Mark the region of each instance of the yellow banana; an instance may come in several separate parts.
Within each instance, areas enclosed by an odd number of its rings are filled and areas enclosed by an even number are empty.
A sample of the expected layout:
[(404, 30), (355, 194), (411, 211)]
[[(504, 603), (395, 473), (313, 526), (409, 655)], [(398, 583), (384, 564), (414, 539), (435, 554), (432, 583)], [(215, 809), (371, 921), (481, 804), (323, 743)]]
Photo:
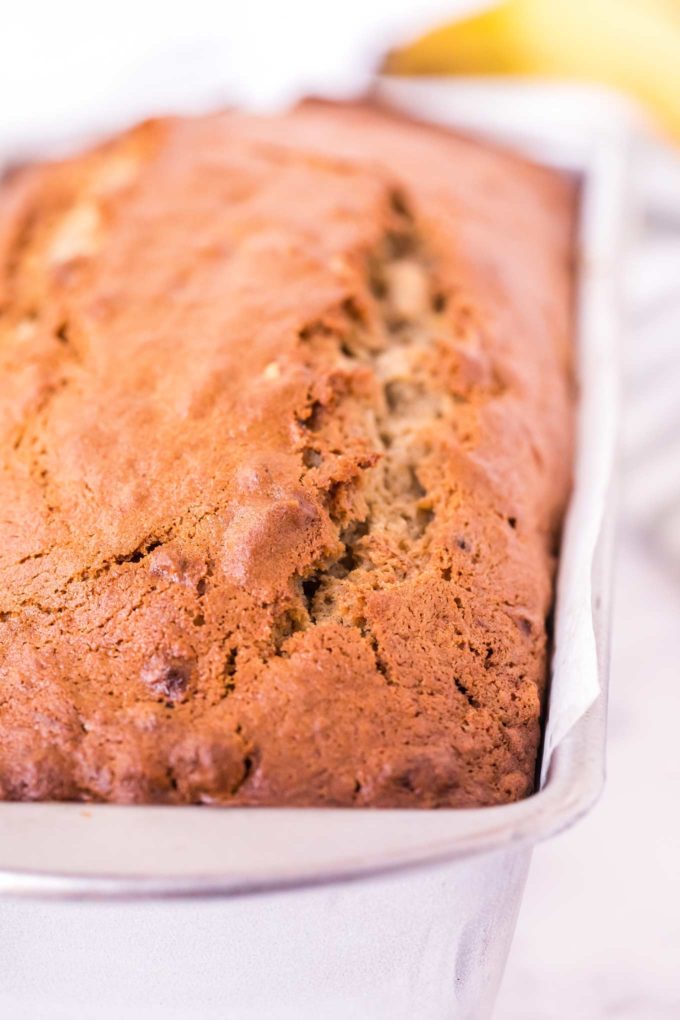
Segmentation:
[(663, 126), (680, 140), (680, 0), (507, 0), (489, 10), (441, 27), (388, 56), (385, 69), (388, 73), (409, 74), (521, 75), (592, 81), (623, 90), (643, 102)]

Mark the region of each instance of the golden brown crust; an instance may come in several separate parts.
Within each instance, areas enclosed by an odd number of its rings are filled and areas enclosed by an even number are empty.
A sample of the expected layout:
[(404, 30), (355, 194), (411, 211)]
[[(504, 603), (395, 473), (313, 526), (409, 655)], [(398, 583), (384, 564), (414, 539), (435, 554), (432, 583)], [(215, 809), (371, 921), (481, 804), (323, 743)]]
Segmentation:
[(0, 196), (0, 794), (3, 798), (395, 806), (471, 806), (511, 801), (531, 791), (546, 670), (546, 616), (551, 606), (554, 552), (569, 484), (571, 449), (569, 256), (574, 192), (562, 178), (475, 143), (369, 110), (308, 104), (283, 118), (255, 119), (232, 114), (149, 123), (80, 158), (20, 172)]

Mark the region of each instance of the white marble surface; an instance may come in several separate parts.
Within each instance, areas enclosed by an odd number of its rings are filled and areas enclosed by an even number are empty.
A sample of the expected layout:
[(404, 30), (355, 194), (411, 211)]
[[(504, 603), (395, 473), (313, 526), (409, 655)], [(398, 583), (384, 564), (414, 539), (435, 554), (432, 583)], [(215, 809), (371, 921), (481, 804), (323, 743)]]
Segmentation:
[(677, 641), (680, 622), (680, 589), (633, 534), (623, 535), (617, 572), (607, 785), (601, 803), (577, 828), (536, 849), (516, 935), (494, 1020), (677, 1020), (680, 1016), (680, 757), (677, 739), (680, 699)]

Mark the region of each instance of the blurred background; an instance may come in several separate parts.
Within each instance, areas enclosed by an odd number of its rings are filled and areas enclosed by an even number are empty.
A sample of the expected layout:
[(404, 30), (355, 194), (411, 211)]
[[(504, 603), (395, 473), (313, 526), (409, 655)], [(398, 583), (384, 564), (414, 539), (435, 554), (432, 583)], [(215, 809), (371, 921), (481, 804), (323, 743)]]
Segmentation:
[(677, 1019), (680, 1014), (680, 759), (676, 749), (676, 721), (680, 716), (680, 674), (674, 641), (680, 622), (680, 0), (511, 0), (505, 3), (369, 0), (334, 5), (308, 2), (119, 2), (113, 5), (25, 0), (5, 12), (0, 40), (0, 158), (5, 163), (63, 150), (149, 114), (207, 109), (226, 104), (265, 109), (283, 107), (306, 93), (345, 98), (371, 90), (381, 69), (416, 85), (426, 76), (442, 76), (461, 89), (457, 103), (465, 120), (465, 78), (493, 80), (497, 93), (495, 120), (558, 139), (577, 136), (586, 145), (610, 131), (625, 141), (630, 173), (628, 239), (620, 263), (621, 367), (623, 381), (622, 488), (615, 598), (608, 786), (600, 806), (574, 830), (537, 849), (496, 1016), (500, 1020)]

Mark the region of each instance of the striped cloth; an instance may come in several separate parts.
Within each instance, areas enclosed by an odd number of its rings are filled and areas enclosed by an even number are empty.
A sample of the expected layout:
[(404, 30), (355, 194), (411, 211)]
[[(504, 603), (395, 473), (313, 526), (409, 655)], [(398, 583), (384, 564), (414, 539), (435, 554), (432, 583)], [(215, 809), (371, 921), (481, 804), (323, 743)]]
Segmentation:
[(623, 509), (625, 521), (643, 534), (651, 548), (680, 579), (680, 156), (663, 148), (649, 145), (642, 155), (637, 171), (641, 214), (636, 238), (625, 268), (623, 300), (628, 326), (624, 365), (623, 450)]

